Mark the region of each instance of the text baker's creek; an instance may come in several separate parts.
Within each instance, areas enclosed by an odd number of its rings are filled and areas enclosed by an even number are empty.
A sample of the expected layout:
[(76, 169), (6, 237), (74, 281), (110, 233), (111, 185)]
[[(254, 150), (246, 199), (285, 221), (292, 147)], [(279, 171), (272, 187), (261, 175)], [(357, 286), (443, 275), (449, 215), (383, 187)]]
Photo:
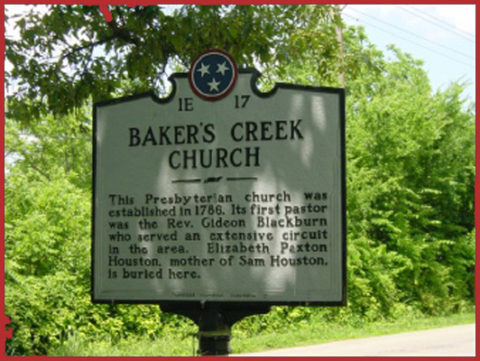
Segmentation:
[[(173, 169), (217, 168), (240, 167), (260, 167), (260, 146), (253, 146), (229, 148), (219, 147), (212, 149), (198, 148), (200, 149), (172, 150), (168, 156), (168, 164)], [(172, 126), (144, 127), (128, 127), (129, 137), (128, 147), (167, 146), (172, 146), (198, 144), (210, 144), (216, 141), (217, 137), (214, 124), (201, 122), (197, 124), (192, 124)], [(299, 126), (303, 119), (295, 120), (278, 120), (254, 122), (253, 121), (237, 122), (231, 126), (229, 134), (232, 141), (236, 143), (241, 142), (253, 142), (292, 141), (305, 139)]]

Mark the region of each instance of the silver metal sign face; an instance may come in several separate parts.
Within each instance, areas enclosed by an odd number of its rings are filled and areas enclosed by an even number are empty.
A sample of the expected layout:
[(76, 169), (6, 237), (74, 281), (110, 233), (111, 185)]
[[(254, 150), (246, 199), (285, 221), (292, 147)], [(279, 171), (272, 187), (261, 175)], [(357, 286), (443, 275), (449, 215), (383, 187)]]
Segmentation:
[(344, 138), (344, 94), (342, 89), (307, 87), (279, 84), (269, 93), (260, 93), (254, 84), (259, 74), (254, 70), (241, 70), (228, 94), (214, 101), (200, 97), (193, 91), (187, 74), (172, 75), (173, 93), (162, 101), (150, 93), (94, 104), (94, 135), (93, 256), (92, 289), (94, 302), (132, 302), (157, 303), (164, 301), (266, 302), (273, 304), (345, 304), (345, 169)]

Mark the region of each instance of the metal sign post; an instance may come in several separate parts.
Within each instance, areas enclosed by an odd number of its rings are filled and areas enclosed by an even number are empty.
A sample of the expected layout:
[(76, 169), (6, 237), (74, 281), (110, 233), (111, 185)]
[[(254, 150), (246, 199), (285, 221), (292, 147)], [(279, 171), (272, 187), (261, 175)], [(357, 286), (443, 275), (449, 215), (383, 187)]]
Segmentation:
[(196, 322), (200, 329), (201, 354), (227, 354), (231, 324), (248, 315), (268, 312), (271, 305), (313, 305), (340, 306), (345, 304), (346, 251), (344, 89), (278, 84), (268, 93), (260, 92), (255, 85), (260, 73), (253, 69), (238, 70), (233, 58), (223, 51), (214, 49), (196, 57), (188, 73), (175, 74), (170, 78), (174, 88), (168, 98), (160, 99), (149, 93), (94, 104), (92, 300), (98, 303), (158, 303), (163, 311), (183, 314)]
[(199, 341), (199, 355), (228, 355), (231, 351), (229, 343), (231, 338), (231, 327), (238, 321), (245, 317), (257, 314), (263, 314), (269, 311), (271, 305), (251, 303), (226, 303), (210, 302), (206, 303), (194, 302), (163, 302), (161, 306), (162, 311), (184, 315), (194, 321), (199, 327), (198, 337)]

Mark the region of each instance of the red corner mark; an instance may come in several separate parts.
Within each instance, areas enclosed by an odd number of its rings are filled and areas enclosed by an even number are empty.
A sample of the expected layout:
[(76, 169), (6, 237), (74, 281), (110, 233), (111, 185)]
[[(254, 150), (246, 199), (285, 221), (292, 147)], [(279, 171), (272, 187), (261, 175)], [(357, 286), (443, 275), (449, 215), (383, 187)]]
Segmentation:
[(106, 4), (100, 4), (99, 7), (100, 10), (103, 14), (107, 22), (113, 21), (112, 20), (113, 18), (111, 13), (108, 8), (108, 5)]
[(6, 326), (11, 323), (11, 322), (8, 316), (3, 315), (1, 316), (0, 317), (0, 352), (4, 352), (6, 349), (6, 340), (13, 337), (13, 331), (11, 328), (7, 329)]
[[(107, 22), (111, 22), (113, 18), (111, 13), (108, 8), (108, 4), (115, 5), (125, 5), (131, 7), (140, 6), (140, 5), (144, 6), (157, 5), (159, 4), (158, 0), (106, 0), (108, 1), (101, 0), (98, 5), (100, 10), (103, 14)], [(193, 2), (190, 0), (186, 1), (189, 2)]]
[[(13, 331), (10, 327), (10, 329), (4, 329), (4, 333), (3, 334), (5, 338), (12, 338), (13, 336)], [(3, 323), (5, 327), (9, 324), (11, 323), (11, 322), (8, 316), (3, 316), (2, 319)]]

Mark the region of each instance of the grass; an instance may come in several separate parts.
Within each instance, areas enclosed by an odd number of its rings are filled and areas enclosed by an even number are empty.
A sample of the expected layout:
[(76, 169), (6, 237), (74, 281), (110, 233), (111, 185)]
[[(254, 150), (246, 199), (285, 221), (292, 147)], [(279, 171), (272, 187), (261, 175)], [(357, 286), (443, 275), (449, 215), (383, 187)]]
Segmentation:
[(194, 355), (194, 347), (196, 347), (196, 343), (193, 337), (185, 338), (179, 338), (171, 337), (154, 340), (146, 340), (139, 337), (133, 337), (116, 342), (112, 342), (109, 340), (100, 340), (92, 343), (88, 343), (81, 339), (74, 336), (58, 348), (50, 352), (47, 356), (190, 356)]
[[(351, 325), (340, 325), (332, 323), (320, 323), (306, 324), (301, 327), (295, 327), (283, 333), (265, 334), (249, 337), (238, 332), (234, 328), (231, 346), (234, 353), (239, 353), (259, 351), (271, 349), (309, 345), (341, 340), (431, 329), (471, 323), (475, 323), (475, 314), (472, 312), (440, 317), (407, 318), (393, 321), (381, 321)], [(154, 340), (147, 340), (140, 338), (131, 338), (114, 342), (110, 340), (102, 340), (92, 343), (88, 343), (77, 337), (72, 337), (60, 347), (50, 352), (48, 356), (192, 356), (197, 345), (196, 339), (192, 335), (184, 338), (170, 337)]]
[(475, 313), (468, 313), (439, 317), (408, 318), (392, 321), (380, 321), (356, 325), (340, 325), (332, 323), (311, 325), (287, 332), (256, 336), (252, 338), (233, 338), (231, 342), (232, 349), (236, 353), (252, 352), (283, 348), (309, 345), (356, 338), (360, 338), (432, 329), (464, 324), (475, 323)]

